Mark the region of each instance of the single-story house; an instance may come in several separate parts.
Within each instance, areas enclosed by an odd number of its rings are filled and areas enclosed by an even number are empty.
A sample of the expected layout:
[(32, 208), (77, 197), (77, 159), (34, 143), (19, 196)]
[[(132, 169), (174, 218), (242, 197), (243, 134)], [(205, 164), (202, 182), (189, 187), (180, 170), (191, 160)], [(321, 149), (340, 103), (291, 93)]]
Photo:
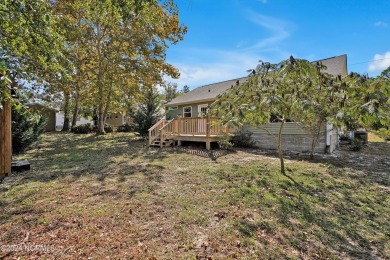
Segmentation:
[[(207, 85), (196, 88), (189, 92), (174, 99), (170, 102), (166, 104), (166, 119), (161, 120), (154, 126), (150, 129), (149, 140), (149, 144), (162, 146), (175, 144), (176, 142), (180, 145), (181, 141), (193, 141), (206, 142), (206, 148), (210, 149), (210, 142), (214, 142), (218, 141), (222, 133), (230, 131), (219, 126), (212, 126), (210, 130), (205, 126), (209, 124), (202, 115), (206, 110), (208, 105), (213, 103), (218, 95), (224, 92), (237, 82), (242, 83), (246, 81), (247, 77), (234, 79)], [(285, 124), (282, 134), (284, 149), (292, 151), (310, 151), (311, 143), (311, 135), (296, 122), (289, 122)], [(315, 150), (317, 152), (331, 152), (335, 149), (338, 142), (338, 135), (337, 130), (330, 125), (324, 125), (322, 133)], [(320, 62), (327, 67), (326, 71), (335, 76), (340, 75), (345, 76), (348, 74), (347, 69), (347, 55), (343, 55), (320, 60), (313, 62)], [(253, 128), (245, 125), (243, 129), (252, 132), (252, 136), (259, 148), (270, 149), (276, 149), (276, 144), (270, 135), (263, 128)], [(270, 123), (265, 127), (272, 133), (277, 133), (280, 123)]]
[(33, 110), (34, 110), (38, 111), (41, 115), (45, 116), (47, 119), (45, 130), (46, 132), (55, 131), (56, 129), (56, 109), (49, 107), (39, 103), (29, 103), (25, 105), (27, 106)]
[[(120, 110), (116, 112), (108, 113), (108, 114), (106, 118), (106, 124), (115, 127), (123, 125), (131, 122), (131, 120), (126, 111), (127, 110)], [(94, 122), (92, 117), (84, 117), (80, 115), (79, 116), (76, 122), (76, 126), (90, 123), (88, 124), (94, 125)], [(64, 121), (64, 115), (63, 111), (58, 111), (56, 114), (56, 120), (57, 124), (56, 126), (57, 130), (58, 130), (62, 129)]]
[(122, 125), (131, 123), (131, 118), (128, 113), (127, 110), (123, 109), (119, 109), (121, 110), (116, 110), (118, 111), (108, 113), (107, 117), (106, 118), (106, 124), (109, 125), (117, 127)]
[[(64, 116), (65, 116), (63, 111), (62, 110), (58, 110), (56, 114), (56, 130), (60, 130), (63, 128), (64, 122)], [(88, 124), (93, 124), (93, 120), (92, 119), (87, 117), (80, 116), (77, 118), (76, 125), (76, 126), (85, 124), (90, 123)], [(71, 124), (71, 117), (70, 120), (69, 124)]]

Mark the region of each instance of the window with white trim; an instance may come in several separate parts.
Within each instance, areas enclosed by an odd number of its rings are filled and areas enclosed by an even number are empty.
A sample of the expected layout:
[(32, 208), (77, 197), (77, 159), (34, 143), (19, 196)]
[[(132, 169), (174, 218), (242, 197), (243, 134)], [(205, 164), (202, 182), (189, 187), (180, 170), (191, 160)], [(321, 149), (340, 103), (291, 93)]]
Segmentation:
[(192, 117), (192, 107), (190, 106), (186, 107), (183, 107), (183, 116), (184, 118), (188, 117)]
[(198, 106), (198, 116), (206, 116), (207, 110), (208, 108), (208, 104), (201, 104), (199, 105)]

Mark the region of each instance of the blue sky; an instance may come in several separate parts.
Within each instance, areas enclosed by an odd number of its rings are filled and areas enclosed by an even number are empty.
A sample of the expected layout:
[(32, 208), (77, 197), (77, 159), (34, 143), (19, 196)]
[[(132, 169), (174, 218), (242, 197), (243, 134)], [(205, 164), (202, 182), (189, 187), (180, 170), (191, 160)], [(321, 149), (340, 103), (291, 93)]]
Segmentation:
[(256, 67), (259, 60), (278, 62), (287, 58), (291, 55), (311, 61), (344, 54), (348, 55), (348, 71), (367, 73), (371, 76), (376, 76), (384, 69), (390, 66), (390, 0), (267, 0), (175, 0), (179, 7), (180, 22), (188, 26), (188, 32), (185, 36), (183, 41), (170, 47), (167, 54), (167, 61), (180, 69), (181, 77), (175, 80), (167, 79), (169, 81), (178, 83), (180, 90), (185, 84), (192, 88), (206, 84), (246, 76), (246, 70)]

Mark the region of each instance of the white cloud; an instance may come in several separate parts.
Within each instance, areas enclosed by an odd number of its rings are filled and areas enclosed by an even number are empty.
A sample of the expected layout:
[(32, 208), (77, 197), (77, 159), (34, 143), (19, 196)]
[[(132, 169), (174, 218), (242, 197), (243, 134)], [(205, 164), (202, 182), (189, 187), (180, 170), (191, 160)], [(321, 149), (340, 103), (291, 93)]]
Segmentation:
[(256, 13), (252, 11), (248, 11), (248, 16), (250, 20), (261, 27), (270, 31), (271, 35), (267, 38), (260, 40), (251, 47), (257, 49), (266, 48), (270, 46), (273, 46), (281, 42), (286, 39), (290, 36), (294, 26), (290, 23), (287, 23), (286, 21), (278, 19), (268, 16)]
[[(245, 39), (237, 43), (234, 49), (187, 49), (177, 56), (185, 57), (185, 61), (174, 60), (168, 61), (173, 65), (179, 69), (181, 75), (179, 79), (166, 78), (167, 81), (176, 82), (180, 88), (187, 84), (191, 89), (203, 85), (246, 76), (247, 70), (255, 68), (259, 60), (273, 61), (269, 58), (271, 57), (278, 59), (287, 58), (290, 54), (280, 48), (280, 44), (291, 35), (293, 28), (292, 24), (285, 21), (253, 12), (248, 10), (245, 15), (251, 22), (258, 26), (260, 30), (265, 30), (270, 36), (250, 42)], [(267, 57), (263, 56), (267, 53)]]
[(388, 23), (386, 23), (388, 22), (378, 21), (374, 23), (374, 26), (377, 27), (387, 27), (388, 25)]
[(390, 65), (390, 50), (383, 55), (379, 54), (375, 54), (374, 57), (374, 61), (370, 62), (368, 70), (371, 71), (378, 71), (383, 70), (389, 67)]
[(199, 86), (231, 79), (242, 77), (248, 75), (247, 70), (255, 67), (260, 57), (256, 55), (252, 55), (248, 53), (231, 51), (196, 49), (192, 49), (188, 52), (205, 62), (196, 62), (190, 61), (186, 63), (180, 62), (177, 63), (171, 62), (174, 66), (178, 68), (180, 72), (180, 78), (176, 79), (166, 78), (167, 81), (176, 82), (180, 88), (185, 85), (188, 85), (191, 89)]

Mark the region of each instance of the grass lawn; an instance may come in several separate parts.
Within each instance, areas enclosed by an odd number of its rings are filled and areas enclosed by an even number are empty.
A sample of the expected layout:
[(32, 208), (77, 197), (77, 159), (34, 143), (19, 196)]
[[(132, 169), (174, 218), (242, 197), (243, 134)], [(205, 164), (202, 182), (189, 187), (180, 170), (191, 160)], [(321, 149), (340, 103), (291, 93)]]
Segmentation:
[[(291, 155), (286, 162), (288, 176), (279, 175), (279, 160), (275, 157), (256, 150), (242, 150), (219, 157), (216, 161), (176, 150), (151, 148), (131, 134), (119, 133), (102, 136), (63, 134), (45, 134), (39, 144), (19, 158), (29, 160), (33, 168), (27, 172), (11, 174), (0, 186), (0, 258), (44, 258), (73, 259), (90, 257), (94, 259), (113, 258), (154, 259), (273, 259), (288, 258), (319, 259), (390, 259), (390, 144), (382, 142), (371, 143), (359, 153), (349, 151), (345, 148), (338, 151), (336, 156), (309, 161), (302, 157)], [(20, 245), (19, 250), (9, 250), (9, 245)]]

